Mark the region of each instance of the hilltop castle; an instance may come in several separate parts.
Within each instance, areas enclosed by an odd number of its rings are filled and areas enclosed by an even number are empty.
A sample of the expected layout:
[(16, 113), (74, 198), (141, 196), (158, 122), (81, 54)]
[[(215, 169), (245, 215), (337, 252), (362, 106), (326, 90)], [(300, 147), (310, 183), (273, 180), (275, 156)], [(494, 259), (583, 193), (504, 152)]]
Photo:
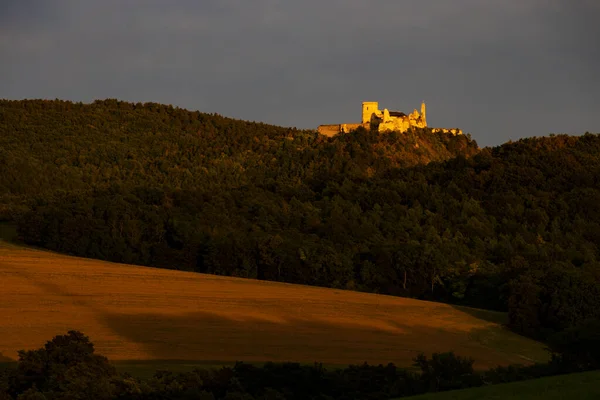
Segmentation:
[[(397, 111), (389, 111), (388, 109), (380, 110), (378, 102), (362, 102), (362, 123), (346, 123), (331, 125), (320, 125), (318, 128), (319, 133), (329, 137), (341, 133), (347, 133), (362, 126), (368, 129), (375, 129), (380, 132), (393, 131), (397, 131), (403, 133), (408, 131), (412, 128), (427, 128), (426, 113), (426, 106), (424, 102), (421, 105), (421, 112), (419, 113), (416, 109), (411, 113), (407, 115), (405, 113)], [(456, 135), (462, 134), (461, 129), (432, 128), (433, 133), (441, 132)]]

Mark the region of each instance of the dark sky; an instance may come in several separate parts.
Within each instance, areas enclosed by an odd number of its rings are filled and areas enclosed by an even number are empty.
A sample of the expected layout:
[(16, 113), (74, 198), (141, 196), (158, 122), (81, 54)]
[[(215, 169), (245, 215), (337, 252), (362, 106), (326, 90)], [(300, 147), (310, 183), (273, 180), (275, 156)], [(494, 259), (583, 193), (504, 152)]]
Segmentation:
[(562, 133), (600, 132), (600, 0), (294, 0), (0, 0), (0, 99), (55, 98), (86, 102), (110, 97), (137, 102), (151, 101), (251, 120), (310, 129), (322, 123), (359, 122), (362, 101), (379, 101), (381, 108), (410, 112), (426, 100), (429, 126), (459, 127), (473, 135), (480, 145), (495, 145), (522, 137)]

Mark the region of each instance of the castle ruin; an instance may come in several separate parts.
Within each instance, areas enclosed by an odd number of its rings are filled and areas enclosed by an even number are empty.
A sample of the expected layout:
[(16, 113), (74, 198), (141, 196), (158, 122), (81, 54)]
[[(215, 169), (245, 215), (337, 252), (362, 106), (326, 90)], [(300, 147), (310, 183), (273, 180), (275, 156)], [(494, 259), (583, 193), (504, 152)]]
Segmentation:
[[(388, 109), (380, 110), (378, 102), (362, 102), (362, 123), (346, 123), (330, 125), (321, 125), (317, 128), (320, 134), (330, 137), (340, 133), (347, 133), (362, 126), (367, 129), (374, 129), (379, 132), (396, 131), (403, 133), (407, 132), (412, 128), (427, 128), (426, 113), (426, 105), (422, 101), (420, 114), (416, 109), (413, 112), (407, 115), (405, 113), (397, 111), (389, 111)], [(462, 135), (461, 129), (431, 128), (432, 133), (446, 133), (454, 135)]]

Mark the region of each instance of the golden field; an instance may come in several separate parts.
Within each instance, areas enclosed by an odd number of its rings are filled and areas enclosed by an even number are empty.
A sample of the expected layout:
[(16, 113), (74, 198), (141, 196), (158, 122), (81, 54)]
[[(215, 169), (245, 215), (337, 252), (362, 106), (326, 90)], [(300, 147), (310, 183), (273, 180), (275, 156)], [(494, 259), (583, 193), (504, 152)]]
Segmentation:
[(322, 362), (326, 364), (385, 363), (392, 362), (400, 366), (410, 366), (417, 353), (452, 351), (475, 359), (477, 368), (545, 360), (549, 357), (543, 345), (512, 333), (501, 326), (505, 314), (417, 300), (356, 292), (133, 266), (68, 256), (17, 246), (0, 240), (0, 360), (17, 359), (17, 350), (38, 348), (55, 335), (74, 329), (84, 332), (95, 344), (97, 351), (113, 360), (182, 360), (232, 362), (294, 361), (303, 363)]

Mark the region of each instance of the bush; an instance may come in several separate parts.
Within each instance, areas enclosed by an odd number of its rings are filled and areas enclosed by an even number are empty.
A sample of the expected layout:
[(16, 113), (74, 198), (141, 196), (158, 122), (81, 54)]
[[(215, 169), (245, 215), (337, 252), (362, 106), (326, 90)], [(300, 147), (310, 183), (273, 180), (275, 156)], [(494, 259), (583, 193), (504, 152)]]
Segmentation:
[(437, 392), (437, 391), (457, 389), (482, 385), (483, 382), (480, 376), (474, 372), (473, 368), (474, 360), (456, 355), (451, 351), (446, 353), (434, 353), (431, 359), (427, 359), (424, 354), (420, 354), (415, 360), (415, 366), (420, 367), (422, 372), (421, 379), (428, 391)]
[(600, 319), (589, 319), (578, 325), (550, 337), (549, 341), (549, 345), (552, 350), (559, 353), (560, 360), (565, 367), (574, 370), (574, 371), (596, 369), (600, 368)]

